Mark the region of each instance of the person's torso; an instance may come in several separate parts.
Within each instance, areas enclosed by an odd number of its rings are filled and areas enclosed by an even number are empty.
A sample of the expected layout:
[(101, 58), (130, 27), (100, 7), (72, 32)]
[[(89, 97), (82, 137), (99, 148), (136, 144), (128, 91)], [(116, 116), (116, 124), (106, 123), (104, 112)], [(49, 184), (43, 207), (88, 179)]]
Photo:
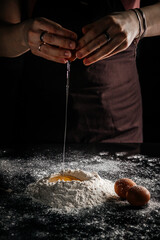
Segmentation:
[[(87, 67), (83, 64), (82, 60), (76, 60), (71, 63), (71, 70), (68, 127), (68, 138), (70, 142), (91, 141), (102, 141), (115, 135), (115, 127), (113, 121), (113, 111), (118, 105), (118, 109), (115, 114), (126, 105), (126, 101), (123, 96), (127, 90), (132, 91), (131, 95), (135, 94), (135, 81), (137, 81), (137, 76), (135, 58), (135, 47), (133, 43), (128, 49), (114, 56), (104, 60), (99, 61)], [(27, 98), (26, 110), (28, 116), (32, 116), (27, 120), (28, 128), (34, 127), (33, 131), (37, 132), (40, 127), (40, 137), (42, 133), (49, 139), (53, 137), (58, 141), (62, 141), (63, 137), (65, 105), (66, 65), (53, 62), (40, 58), (29, 53), (26, 59), (26, 69), (24, 73), (25, 90)], [(101, 0), (96, 3), (90, 0), (80, 1), (59, 1), (57, 2), (49, 0), (45, 1), (39, 0), (36, 4), (33, 13), (33, 17), (44, 17), (56, 22), (64, 27), (76, 32), (79, 38), (82, 36), (82, 27), (87, 24), (97, 20), (106, 15), (116, 11), (124, 11), (124, 7), (120, 0)], [(128, 123), (124, 122), (120, 125), (120, 129), (125, 129)], [(122, 118), (125, 113), (119, 111), (118, 118)], [(130, 101), (130, 94), (127, 93), (128, 101)], [(117, 101), (117, 97), (119, 98), (122, 108)], [(123, 100), (121, 103), (121, 97)], [(35, 131), (35, 125), (37, 129)]]

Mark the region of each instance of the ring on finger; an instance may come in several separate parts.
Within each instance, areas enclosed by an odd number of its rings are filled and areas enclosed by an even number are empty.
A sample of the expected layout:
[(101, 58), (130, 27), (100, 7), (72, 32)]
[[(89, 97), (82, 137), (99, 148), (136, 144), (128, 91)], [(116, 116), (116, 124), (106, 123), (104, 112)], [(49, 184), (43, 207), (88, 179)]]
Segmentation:
[(111, 39), (110, 35), (106, 30), (104, 33), (105, 37), (107, 40), (108, 43)]
[(43, 31), (40, 35), (40, 41), (43, 42), (44, 42), (44, 36), (46, 32), (47, 31)]

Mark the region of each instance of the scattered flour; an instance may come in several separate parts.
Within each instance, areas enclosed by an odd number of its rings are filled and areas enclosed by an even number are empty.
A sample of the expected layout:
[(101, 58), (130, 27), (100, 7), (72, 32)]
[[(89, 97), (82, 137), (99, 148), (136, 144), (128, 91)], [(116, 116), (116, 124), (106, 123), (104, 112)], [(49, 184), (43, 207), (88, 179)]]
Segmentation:
[[(114, 186), (113, 182), (109, 181), (110, 180), (103, 179), (95, 172), (88, 172), (80, 170), (73, 170), (69, 169), (62, 172), (53, 174), (50, 176), (39, 180), (35, 183), (30, 184), (27, 189), (27, 193), (35, 200), (49, 206), (58, 211), (58, 210), (62, 211), (69, 212), (76, 210), (76, 211), (84, 208), (91, 208), (95, 206), (100, 205), (109, 200), (116, 197), (114, 190)], [(66, 176), (72, 176), (77, 178), (82, 181), (71, 180), (73, 181), (63, 181), (58, 180), (57, 182), (49, 182), (49, 178), (60, 174)]]

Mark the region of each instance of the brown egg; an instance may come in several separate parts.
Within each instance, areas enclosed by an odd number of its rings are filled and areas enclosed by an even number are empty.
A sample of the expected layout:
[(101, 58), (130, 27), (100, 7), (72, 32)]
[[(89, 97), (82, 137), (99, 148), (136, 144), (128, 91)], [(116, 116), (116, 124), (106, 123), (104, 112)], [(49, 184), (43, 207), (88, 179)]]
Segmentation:
[(117, 180), (115, 183), (114, 188), (117, 195), (124, 199), (126, 199), (126, 194), (128, 190), (132, 187), (136, 185), (137, 184), (130, 179), (128, 178), (124, 178)]
[(132, 187), (131, 187), (126, 194), (126, 197), (129, 203), (134, 206), (142, 206), (146, 204), (147, 204), (150, 199), (150, 193), (146, 188), (142, 186), (137, 185)]

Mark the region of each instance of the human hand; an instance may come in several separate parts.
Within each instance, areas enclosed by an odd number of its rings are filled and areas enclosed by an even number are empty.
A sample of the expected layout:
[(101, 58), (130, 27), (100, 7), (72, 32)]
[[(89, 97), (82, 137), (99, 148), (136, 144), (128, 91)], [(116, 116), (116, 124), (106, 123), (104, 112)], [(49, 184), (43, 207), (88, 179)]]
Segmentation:
[[(89, 65), (100, 60), (107, 58), (116, 54), (128, 48), (133, 41), (139, 33), (139, 24), (136, 16), (133, 11), (126, 11), (124, 12), (119, 12), (106, 16), (95, 22), (85, 26), (81, 29), (84, 35), (78, 42), (77, 50), (76, 55), (77, 58), (82, 59), (85, 65)], [(111, 38), (107, 40), (107, 34)]]
[[(25, 41), (32, 53), (38, 56), (42, 57), (46, 59), (60, 63), (66, 63), (68, 59), (72, 58), (72, 52), (76, 47), (76, 43), (77, 37), (76, 33), (73, 32), (63, 27), (57, 23), (52, 21), (45, 18), (36, 18), (36, 19), (28, 21), (25, 28), (25, 34), (24, 32), (25, 37)], [(40, 38), (40, 37), (43, 32), (44, 32), (43, 37), (43, 43)]]

